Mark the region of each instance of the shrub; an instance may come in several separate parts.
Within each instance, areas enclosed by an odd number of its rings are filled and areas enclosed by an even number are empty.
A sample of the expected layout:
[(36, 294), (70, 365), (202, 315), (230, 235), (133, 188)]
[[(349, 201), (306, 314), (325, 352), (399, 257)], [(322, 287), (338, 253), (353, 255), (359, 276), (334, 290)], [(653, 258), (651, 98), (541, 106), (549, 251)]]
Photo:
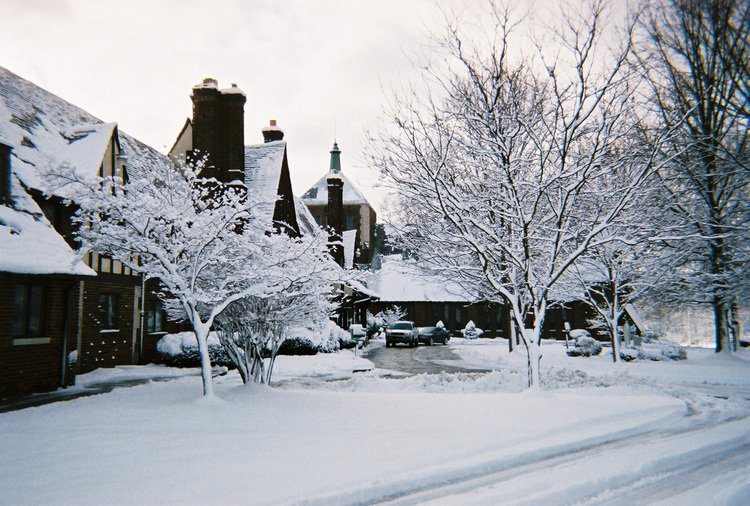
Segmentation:
[(686, 349), (675, 343), (651, 338), (648, 343), (638, 347), (622, 348), (620, 354), (621, 359), (625, 361), (642, 360), (658, 361), (677, 360), (685, 360), (687, 357)]
[(465, 327), (462, 332), (464, 338), (469, 339), (475, 339), (479, 337), (483, 334), (483, 330), (481, 328), (477, 328), (472, 320), (470, 320)]
[(568, 350), (567, 353), (570, 356), (583, 356), (587, 357), (592, 356), (599, 355), (602, 350), (601, 344), (589, 335), (580, 335), (576, 340), (574, 348)]
[[(173, 367), (200, 367), (200, 354), (198, 349), (197, 340), (192, 332), (183, 332), (176, 334), (167, 334), (160, 339), (157, 343), (157, 349), (164, 364)], [(208, 338), (208, 346), (210, 359), (213, 366), (233, 367), (233, 363), (219, 342), (215, 334), (211, 332)]]
[(319, 346), (315, 344), (306, 337), (294, 337), (288, 338), (281, 344), (278, 351), (278, 355), (315, 355), (320, 351)]

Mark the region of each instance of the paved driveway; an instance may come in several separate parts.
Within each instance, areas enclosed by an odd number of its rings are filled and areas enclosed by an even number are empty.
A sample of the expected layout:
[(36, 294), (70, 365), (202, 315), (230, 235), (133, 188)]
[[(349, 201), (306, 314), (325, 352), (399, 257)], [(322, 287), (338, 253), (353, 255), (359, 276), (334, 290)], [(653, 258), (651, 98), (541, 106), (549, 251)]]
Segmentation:
[(487, 371), (463, 367), (459, 358), (451, 349), (449, 345), (442, 345), (438, 344), (430, 346), (421, 345), (414, 348), (401, 345), (392, 348), (380, 347), (374, 349), (368, 353), (367, 358), (374, 363), (377, 368), (397, 371), (412, 375), (424, 373), (431, 374), (463, 372), (487, 372)]

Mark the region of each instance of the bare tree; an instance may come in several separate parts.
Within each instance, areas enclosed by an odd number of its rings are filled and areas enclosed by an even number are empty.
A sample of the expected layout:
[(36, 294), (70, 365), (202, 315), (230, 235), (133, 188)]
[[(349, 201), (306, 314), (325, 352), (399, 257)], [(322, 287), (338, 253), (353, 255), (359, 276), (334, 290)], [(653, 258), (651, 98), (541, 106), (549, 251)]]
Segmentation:
[(677, 301), (710, 304), (714, 314), (716, 352), (734, 349), (739, 331), (739, 306), (747, 301), (750, 254), (750, 210), (747, 205), (750, 194), (750, 172), (748, 168), (749, 115), (748, 110), (748, 43), (750, 39), (750, 3), (730, 0), (654, 0), (642, 25), (644, 40), (637, 52), (637, 65), (649, 84), (654, 109), (665, 128), (679, 128), (680, 132), (665, 149), (682, 153), (660, 173), (672, 203), (666, 208), (678, 217), (673, 227), (662, 231), (659, 238), (679, 243), (680, 248), (692, 252), (680, 270), (684, 274)]
[[(530, 386), (539, 386), (542, 328), (552, 289), (573, 264), (589, 250), (614, 239), (607, 232), (649, 177), (658, 160), (657, 151), (632, 140), (634, 130), (644, 127), (632, 102), (635, 90), (626, 62), (629, 52), (633, 21), (626, 25), (620, 47), (610, 52), (602, 42), (607, 17), (605, 4), (596, 1), (582, 12), (573, 8), (561, 10), (562, 28), (548, 34), (559, 51), (552, 57), (542, 43), (533, 59), (512, 64), (508, 48), (514, 24), (510, 10), (492, 3), (493, 28), (491, 42), (469, 49), (458, 28), (451, 24), (442, 45), (451, 61), (446, 72), (427, 65), (428, 88), (422, 93), (413, 90), (395, 99), (391, 129), (383, 132), (372, 145), (373, 161), (400, 197), (400, 219), (413, 224), (403, 238), (425, 264), (450, 277), (472, 286), (484, 299), (506, 303), (527, 352)], [(591, 212), (599, 184), (618, 171), (628, 172), (621, 185), (595, 212)]]

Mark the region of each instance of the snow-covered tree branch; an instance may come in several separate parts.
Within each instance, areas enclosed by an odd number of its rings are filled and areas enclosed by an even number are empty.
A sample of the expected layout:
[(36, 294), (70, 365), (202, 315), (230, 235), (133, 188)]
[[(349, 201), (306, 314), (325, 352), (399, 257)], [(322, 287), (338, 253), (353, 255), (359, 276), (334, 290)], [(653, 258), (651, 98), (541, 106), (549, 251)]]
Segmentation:
[[(606, 232), (617, 224), (622, 212), (652, 176), (656, 165), (664, 162), (657, 148), (639, 142), (638, 130), (646, 127), (633, 103), (636, 89), (627, 60), (634, 20), (623, 26), (621, 44), (611, 51), (602, 44), (608, 17), (604, 4), (595, 1), (581, 12), (569, 6), (559, 12), (563, 25), (555, 34), (557, 54), (547, 55), (539, 44), (539, 52), (515, 63), (508, 55), (514, 22), (508, 10), (492, 2), (494, 25), (491, 29), (493, 44), (477, 45), (472, 52), (457, 28), (441, 41), (451, 63), (446, 70), (427, 65), (426, 92), (411, 91), (396, 98), (390, 115), (392, 126), (376, 135), (371, 147), (371, 159), (400, 198), (398, 219), (411, 225), (402, 238), (424, 264), (477, 290), (487, 300), (502, 302), (509, 308), (528, 355), (529, 386), (539, 386), (540, 344), (545, 315), (554, 287), (575, 262), (592, 249), (617, 239)], [(612, 174), (624, 174), (606, 200), (597, 199), (599, 188), (615, 180)]]

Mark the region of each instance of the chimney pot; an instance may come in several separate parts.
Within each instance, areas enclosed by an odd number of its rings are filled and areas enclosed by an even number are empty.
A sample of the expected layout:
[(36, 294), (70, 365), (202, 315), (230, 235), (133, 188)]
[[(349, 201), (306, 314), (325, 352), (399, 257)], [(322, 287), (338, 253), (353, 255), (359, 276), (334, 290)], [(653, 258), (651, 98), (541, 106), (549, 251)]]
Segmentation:
[(277, 121), (272, 119), (269, 123), (269, 126), (263, 128), (262, 131), (265, 143), (283, 140), (284, 136), (284, 131), (277, 126)]

